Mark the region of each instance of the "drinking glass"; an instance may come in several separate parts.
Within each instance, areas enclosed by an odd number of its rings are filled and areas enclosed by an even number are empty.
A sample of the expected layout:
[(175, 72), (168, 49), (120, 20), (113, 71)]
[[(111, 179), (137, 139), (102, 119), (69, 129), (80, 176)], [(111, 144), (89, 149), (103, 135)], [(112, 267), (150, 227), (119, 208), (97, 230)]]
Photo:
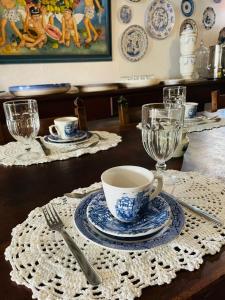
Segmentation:
[(142, 139), (143, 145), (146, 151), (150, 157), (156, 161), (156, 170), (164, 176), (166, 175), (161, 172), (166, 170), (166, 163), (173, 155), (175, 151), (181, 140), (183, 123), (184, 111), (183, 105), (175, 108), (162, 104), (158, 104), (154, 103), (152, 104), (147, 104), (142, 106)]
[(25, 100), (14, 100), (3, 103), (7, 126), (10, 133), (17, 141), (22, 143), (25, 147), (26, 153), (20, 154), (17, 158), (25, 161), (31, 159), (35, 159), (39, 157), (40, 153), (35, 152), (31, 152), (31, 143), (38, 133), (40, 127), (40, 123), (39, 119), (37, 102), (33, 99), (29, 99)]
[(186, 87), (184, 86), (174, 86), (170, 87), (164, 87), (163, 90), (163, 102), (164, 104), (179, 105), (184, 105), (186, 101)]

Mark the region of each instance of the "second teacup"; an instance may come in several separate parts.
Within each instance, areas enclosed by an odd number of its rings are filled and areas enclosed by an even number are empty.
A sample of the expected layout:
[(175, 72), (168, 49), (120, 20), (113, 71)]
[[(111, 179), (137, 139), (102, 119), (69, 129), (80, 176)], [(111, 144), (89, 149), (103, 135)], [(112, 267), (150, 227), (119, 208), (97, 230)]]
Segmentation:
[(78, 126), (78, 119), (77, 117), (67, 116), (69, 117), (64, 117), (58, 118), (54, 120), (54, 125), (49, 126), (49, 128), (50, 134), (56, 137), (58, 137), (62, 139), (68, 139), (73, 138), (76, 133)]
[[(137, 220), (139, 216), (140, 209), (159, 194), (162, 190), (163, 182), (161, 176), (156, 176), (150, 171), (144, 168), (136, 166), (117, 166), (119, 167), (114, 167), (103, 172), (101, 176), (101, 179), (106, 200), (108, 208), (114, 217), (123, 222), (132, 222)], [(153, 185), (155, 180), (159, 181), (153, 192)]]

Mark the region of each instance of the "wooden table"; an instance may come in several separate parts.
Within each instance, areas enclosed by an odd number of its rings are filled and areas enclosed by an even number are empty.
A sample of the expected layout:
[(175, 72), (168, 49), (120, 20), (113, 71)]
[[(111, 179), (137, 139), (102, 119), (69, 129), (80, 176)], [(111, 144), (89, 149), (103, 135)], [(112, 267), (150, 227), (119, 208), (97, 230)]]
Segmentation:
[[(116, 165), (129, 164), (142, 166), (147, 168), (154, 169), (154, 162), (149, 158), (142, 146), (140, 131), (131, 126), (116, 131), (122, 136), (123, 140), (117, 147), (91, 155), (85, 155), (81, 157), (62, 161), (58, 161), (45, 164), (34, 165), (26, 167), (6, 167), (0, 166), (0, 211), (1, 215), (0, 220), (0, 280), (1, 284), (0, 291), (2, 300), (22, 300), (31, 299), (31, 291), (23, 286), (19, 286), (10, 280), (10, 274), (11, 267), (9, 263), (5, 261), (4, 254), (5, 248), (10, 244), (12, 228), (25, 220), (29, 212), (38, 206), (44, 205), (52, 198), (63, 195), (65, 192), (69, 192), (76, 188), (88, 186), (93, 183), (100, 180), (101, 173), (106, 169)], [(217, 255), (205, 257), (200, 269), (193, 272), (183, 271), (178, 272), (176, 277), (171, 284), (167, 285), (151, 287), (144, 289), (141, 298), (142, 300), (179, 299), (224, 299), (223, 294), (220, 297), (218, 292), (225, 293), (225, 247)], [(171, 159), (168, 163), (168, 168), (180, 170), (182, 163), (182, 159)]]

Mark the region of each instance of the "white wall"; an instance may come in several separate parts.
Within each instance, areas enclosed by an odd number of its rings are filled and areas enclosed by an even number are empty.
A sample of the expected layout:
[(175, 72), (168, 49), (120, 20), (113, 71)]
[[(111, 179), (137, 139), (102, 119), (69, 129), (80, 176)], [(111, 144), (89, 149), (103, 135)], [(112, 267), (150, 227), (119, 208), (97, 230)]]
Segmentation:
[[(108, 82), (118, 82), (122, 76), (152, 74), (161, 79), (174, 78), (179, 78), (179, 31), (180, 25), (185, 18), (182, 14), (180, 8), (181, 0), (170, 0), (174, 4), (176, 15), (176, 23), (169, 37), (163, 40), (157, 40), (149, 37), (149, 47), (147, 52), (143, 59), (138, 62), (129, 62), (121, 54), (119, 45), (121, 36), (123, 32), (128, 26), (121, 23), (118, 19), (118, 10), (124, 4), (130, 5), (133, 12), (133, 18), (129, 25), (134, 24), (138, 24), (144, 27), (144, 13), (151, 0), (142, 0), (138, 3), (132, 2), (128, 0), (111, 0), (112, 4), (112, 30), (113, 60), (109, 62), (93, 62), (71, 63), (32, 64), (0, 65), (1, 74), (0, 79), (0, 90), (6, 90), (10, 85), (16, 85), (69, 82), (74, 85), (79, 84), (99, 83)], [(211, 45), (216, 43), (220, 29), (225, 26), (225, 0), (218, 4), (214, 3), (213, 0), (194, 0), (195, 4), (195, 10), (192, 17), (197, 23), (199, 32), (198, 39), (198, 45), (201, 38), (203, 38), (206, 45)], [(205, 30), (202, 24), (202, 13), (207, 6), (212, 6), (216, 12), (216, 23), (211, 30)]]

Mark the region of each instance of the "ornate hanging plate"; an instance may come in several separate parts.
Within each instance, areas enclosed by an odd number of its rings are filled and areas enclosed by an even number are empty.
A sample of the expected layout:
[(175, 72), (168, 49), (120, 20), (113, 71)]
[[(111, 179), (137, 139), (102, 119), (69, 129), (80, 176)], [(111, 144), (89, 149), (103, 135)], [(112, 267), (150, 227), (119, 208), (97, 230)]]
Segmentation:
[(193, 14), (194, 10), (194, 4), (193, 0), (182, 0), (181, 6), (181, 10), (184, 16), (189, 17)]
[(185, 29), (190, 28), (193, 33), (198, 34), (198, 30), (196, 22), (192, 19), (185, 19), (182, 23), (180, 27), (180, 35)]
[(145, 27), (148, 34), (152, 37), (158, 39), (163, 39), (167, 37), (169, 35), (173, 28), (175, 23), (175, 14), (174, 9), (172, 5), (169, 1), (165, 0), (154, 0), (148, 7), (145, 14)]
[(123, 54), (128, 60), (133, 62), (138, 61), (144, 56), (147, 50), (148, 46), (148, 39), (147, 35), (145, 31), (141, 26), (137, 25), (130, 25), (124, 32), (121, 39), (121, 49)]
[(132, 16), (132, 12), (131, 8), (127, 5), (123, 5), (120, 9), (119, 14), (119, 18), (122, 23), (127, 24), (131, 21)]
[(203, 18), (202, 21), (205, 28), (205, 29), (209, 30), (214, 26), (216, 17), (216, 14), (213, 8), (212, 7), (208, 7), (204, 10), (203, 14)]

